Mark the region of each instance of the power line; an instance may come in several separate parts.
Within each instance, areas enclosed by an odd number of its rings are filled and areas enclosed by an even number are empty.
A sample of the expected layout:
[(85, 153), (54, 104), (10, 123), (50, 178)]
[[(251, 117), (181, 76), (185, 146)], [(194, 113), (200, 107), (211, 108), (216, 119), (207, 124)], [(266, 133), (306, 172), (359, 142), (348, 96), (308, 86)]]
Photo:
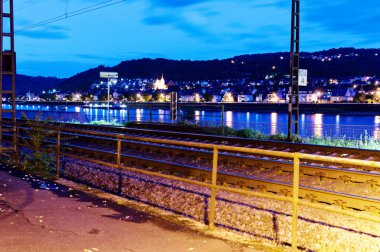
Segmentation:
[(127, 0), (121, 0), (114, 2), (112, 1), (114, 0), (108, 0), (97, 4), (86, 7), (70, 12), (66, 13), (62, 15), (39, 22), (31, 25), (25, 26), (15, 30), (15, 33), (21, 32), (35, 28), (41, 26), (55, 22), (72, 17), (80, 15), (97, 10), (101, 9), (118, 4)]
[(31, 0), (26, 2), (25, 2), (19, 5), (14, 8), (15, 11), (21, 10), (31, 6), (44, 0)]

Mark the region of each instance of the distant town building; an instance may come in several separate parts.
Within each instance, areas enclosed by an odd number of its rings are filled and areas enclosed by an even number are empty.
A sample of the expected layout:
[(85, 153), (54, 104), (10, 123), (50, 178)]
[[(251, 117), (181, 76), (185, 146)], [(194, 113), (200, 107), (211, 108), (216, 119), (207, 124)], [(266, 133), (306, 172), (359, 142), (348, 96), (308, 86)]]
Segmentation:
[(337, 88), (337, 89), (333, 91), (330, 100), (332, 102), (352, 102), (356, 93), (353, 88)]
[(163, 75), (163, 73), (161, 79), (158, 79), (154, 82), (153, 87), (154, 90), (166, 90), (169, 88), (165, 85), (165, 81)]
[(238, 95), (238, 102), (253, 102), (253, 95)]

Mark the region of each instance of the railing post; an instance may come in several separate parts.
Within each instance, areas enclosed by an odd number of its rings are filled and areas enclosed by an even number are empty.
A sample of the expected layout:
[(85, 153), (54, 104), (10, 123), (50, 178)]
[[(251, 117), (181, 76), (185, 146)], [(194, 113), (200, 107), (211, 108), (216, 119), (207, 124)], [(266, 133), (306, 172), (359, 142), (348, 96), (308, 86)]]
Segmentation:
[(152, 105), (150, 105), (150, 111), (149, 109), (150, 113), (150, 121), (148, 122), (152, 123)]
[(16, 127), (15, 138), (16, 136), (15, 143), (15, 159), (16, 165), (19, 165), (19, 126), (16, 122)]
[(293, 181), (293, 197), (292, 201), (293, 205), (292, 210), (293, 208), (292, 215), (292, 251), (297, 251), (297, 240), (298, 220), (298, 209), (299, 189), (299, 179), (300, 167), (299, 169), (300, 163), (299, 154), (295, 152), (294, 156), (294, 160)]
[(208, 218), (209, 220), (209, 226), (210, 230), (214, 230), (215, 224), (216, 195), (217, 172), (218, 158), (218, 151), (217, 147), (214, 147), (213, 152), (212, 172), (212, 185), (210, 201), (209, 214)]
[(118, 172), (119, 172), (118, 179), (118, 194), (121, 195), (122, 191), (122, 182), (121, 165), (121, 148), (122, 144), (121, 139), (121, 135), (118, 135), (117, 138), (117, 160), (116, 160)]
[(119, 134), (117, 137), (117, 161), (116, 159), (117, 163), (117, 168), (120, 169), (121, 167), (121, 137)]
[(221, 105), (221, 119), (222, 133), (223, 137), (225, 135), (224, 124), (224, 105)]
[(180, 104), (178, 104), (177, 109), (178, 109), (178, 113), (177, 120), (178, 124), (181, 124), (181, 115), (182, 117), (181, 112), (181, 108)]
[(127, 106), (127, 118), (128, 124), (130, 121), (130, 109), (128, 104)]
[(56, 178), (58, 179), (60, 176), (60, 154), (61, 138), (61, 129), (59, 126), (57, 130), (57, 134), (56, 151)]

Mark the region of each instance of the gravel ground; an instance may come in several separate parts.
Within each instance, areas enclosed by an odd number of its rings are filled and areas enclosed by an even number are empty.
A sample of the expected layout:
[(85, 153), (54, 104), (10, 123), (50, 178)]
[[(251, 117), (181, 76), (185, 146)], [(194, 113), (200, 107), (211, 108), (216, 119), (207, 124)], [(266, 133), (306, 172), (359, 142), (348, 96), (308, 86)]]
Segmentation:
[[(207, 223), (209, 190), (201, 187), (126, 171), (120, 176), (111, 169), (90, 163), (76, 160), (66, 160), (63, 174), (67, 177), (116, 193), (120, 183), (122, 195), (126, 198), (186, 217), (201, 223)], [(291, 238), (291, 204), (261, 198), (244, 196), (231, 193), (219, 192), (216, 210), (216, 223), (219, 230), (227, 230), (232, 233), (239, 234), (243, 239), (247, 239), (252, 242), (260, 242), (289, 249)], [(366, 221), (362, 221), (352, 218), (305, 207), (300, 207), (300, 214), (298, 235), (299, 239), (298, 247), (312, 251), (380, 251), (380, 224)]]

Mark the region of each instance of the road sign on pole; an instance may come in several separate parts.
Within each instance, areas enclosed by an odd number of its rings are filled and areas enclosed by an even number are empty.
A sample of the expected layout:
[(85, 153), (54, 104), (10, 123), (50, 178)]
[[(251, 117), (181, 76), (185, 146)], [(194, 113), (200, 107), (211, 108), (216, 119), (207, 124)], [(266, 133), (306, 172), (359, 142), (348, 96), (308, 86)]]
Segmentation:
[(117, 80), (118, 76), (118, 73), (116, 72), (100, 72), (100, 78), (116, 78)]
[(298, 86), (307, 86), (307, 82), (308, 70), (306, 69), (299, 69), (298, 84)]

